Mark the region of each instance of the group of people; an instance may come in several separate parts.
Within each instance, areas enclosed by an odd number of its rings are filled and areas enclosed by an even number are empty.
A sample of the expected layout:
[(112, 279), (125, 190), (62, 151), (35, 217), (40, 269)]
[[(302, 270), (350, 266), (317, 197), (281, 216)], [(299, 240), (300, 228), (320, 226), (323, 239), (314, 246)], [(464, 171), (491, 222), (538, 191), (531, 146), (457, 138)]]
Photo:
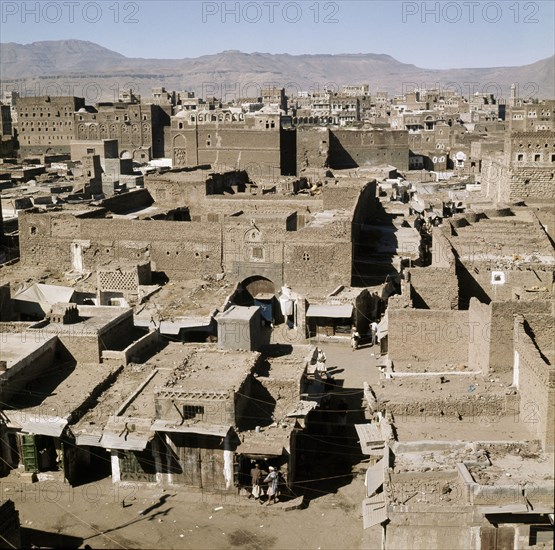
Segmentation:
[(278, 501), (279, 491), (279, 486), (282, 481), (281, 473), (272, 466), (269, 466), (267, 473), (260, 469), (260, 465), (256, 462), (251, 470), (251, 491), (248, 498), (255, 498), (260, 504), (264, 504), (263, 498), (266, 493), (267, 498), (266, 505), (270, 505)]
[[(361, 337), (358, 331), (354, 325), (351, 332), (351, 344), (353, 351), (358, 349), (360, 343)], [(370, 324), (371, 338), (371, 344), (372, 346), (378, 343), (378, 324), (375, 320)]]

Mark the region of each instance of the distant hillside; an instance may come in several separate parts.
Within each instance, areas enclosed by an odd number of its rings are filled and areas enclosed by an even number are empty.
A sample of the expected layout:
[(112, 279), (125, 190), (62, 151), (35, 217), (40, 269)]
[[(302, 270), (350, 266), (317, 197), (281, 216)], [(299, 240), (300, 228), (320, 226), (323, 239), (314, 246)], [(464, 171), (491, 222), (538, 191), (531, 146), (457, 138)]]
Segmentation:
[(321, 90), (326, 85), (339, 87), (344, 84), (369, 83), (372, 94), (379, 89), (396, 95), (418, 86), (431, 88), (437, 86), (457, 89), (466, 96), (471, 91), (499, 93), (505, 98), (509, 97), (511, 83), (517, 83), (520, 97), (555, 98), (555, 56), (520, 67), (472, 68), (433, 70), (402, 63), (385, 54), (297, 55), (257, 53), (249, 54), (231, 50), (214, 55), (174, 60), (129, 58), (93, 43), (79, 40), (34, 42), (28, 45), (5, 43), (0, 47), (0, 78), (4, 87), (11, 85), (31, 95), (47, 93), (51, 95), (70, 94), (83, 96), (90, 102), (113, 99), (119, 88), (130, 87), (149, 98), (152, 87), (163, 86), (171, 90), (190, 90), (204, 96), (213, 95), (227, 99), (237, 97), (258, 95), (259, 87), (270, 85), (285, 87), (290, 96), (298, 90)]

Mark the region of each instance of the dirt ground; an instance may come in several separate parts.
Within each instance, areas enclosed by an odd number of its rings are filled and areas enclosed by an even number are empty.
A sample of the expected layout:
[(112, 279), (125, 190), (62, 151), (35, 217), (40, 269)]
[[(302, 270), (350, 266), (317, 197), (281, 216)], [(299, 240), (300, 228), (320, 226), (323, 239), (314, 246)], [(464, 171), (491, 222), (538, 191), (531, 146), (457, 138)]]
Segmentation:
[[(353, 461), (354, 479), (349, 476), (313, 484), (309, 493), (308, 506), (301, 510), (285, 511), (278, 505), (263, 506), (244, 496), (200, 493), (184, 487), (161, 488), (139, 484), (113, 485), (109, 479), (73, 488), (54, 480), (26, 483), (11, 476), (0, 481), (0, 499), (13, 499), (19, 512), (24, 545), (57, 548), (134, 548), (189, 549), (243, 548), (248, 550), (297, 548), (318, 550), (339, 548), (352, 549), (366, 548), (368, 534), (362, 529), (361, 506), (364, 495), (364, 478), (356, 464), (356, 457)], [(347, 341), (343, 344), (318, 344), (326, 351), (328, 367), (335, 367), (339, 393), (345, 392), (345, 400), (360, 403), (362, 382), (377, 380), (379, 373), (370, 347), (353, 352)], [(325, 474), (328, 461), (343, 460), (352, 452), (343, 441), (322, 457), (321, 468), (314, 466), (319, 475)], [(358, 415), (353, 414), (352, 421), (358, 421)]]
[(360, 478), (335, 494), (324, 495), (310, 502), (306, 509), (287, 511), (280, 509), (278, 504), (270, 506), (261, 505), (243, 496), (192, 493), (184, 489), (164, 490), (133, 485), (113, 486), (108, 480), (71, 489), (51, 480), (29, 485), (2, 484), (3, 498), (11, 498), (19, 511), (24, 545), (61, 548), (127, 548), (196, 549), (233, 548), (260, 549), (283, 548), (327, 549), (336, 548), (360, 548), (363, 532), (360, 514), (364, 480)]

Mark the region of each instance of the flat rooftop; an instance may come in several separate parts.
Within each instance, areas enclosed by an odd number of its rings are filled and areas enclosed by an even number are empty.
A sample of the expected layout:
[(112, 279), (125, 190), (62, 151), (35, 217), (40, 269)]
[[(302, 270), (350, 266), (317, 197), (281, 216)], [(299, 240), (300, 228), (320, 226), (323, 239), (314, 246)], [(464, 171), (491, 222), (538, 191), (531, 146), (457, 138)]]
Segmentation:
[(102, 384), (112, 375), (116, 368), (96, 363), (74, 365), (57, 365), (55, 369), (49, 369), (29, 383), (23, 392), (19, 392), (9, 403), (10, 407), (31, 413), (35, 412), (43, 416), (55, 416), (66, 417), (81, 406), (89, 398), (96, 388)]
[(457, 235), (449, 237), (462, 259), (477, 261), (494, 259), (509, 260), (515, 264), (532, 262), (551, 265), (555, 264), (555, 258), (551, 244), (547, 236), (541, 231), (537, 222), (527, 220), (529, 213), (519, 212), (518, 216), (498, 217), (490, 219), (483, 219), (471, 225), (456, 228)]
[(154, 367), (149, 364), (140, 365), (132, 364), (128, 364), (122, 370), (114, 382), (100, 396), (97, 401), (97, 405), (88, 411), (71, 430), (75, 434), (84, 434), (101, 436), (105, 425), (109, 418), (115, 416), (117, 412), (122, 406), (154, 372)]
[(260, 309), (259, 306), (242, 306), (232, 305), (230, 308), (220, 314), (219, 314), (217, 318), (218, 322), (225, 321), (233, 320), (244, 321), (249, 321), (256, 313)]
[(0, 359), (6, 361), (8, 369), (15, 364), (22, 360), (26, 357), (36, 352), (49, 341), (57, 337), (54, 334), (46, 337), (37, 337), (38, 335), (31, 332), (2, 332), (0, 336)]
[(159, 387), (190, 391), (217, 391), (224, 392), (238, 389), (257, 362), (260, 355), (256, 352), (221, 350), (214, 344), (201, 345), (171, 343), (152, 359), (149, 363), (173, 369), (167, 381)]
[(507, 441), (532, 441), (537, 438), (532, 432), (528, 430), (524, 422), (519, 422), (512, 416), (491, 417), (485, 416), (469, 416), (460, 420), (454, 417), (444, 417), (439, 414), (426, 416), (423, 412), (422, 416), (409, 416), (395, 415), (394, 424), (398, 440), (402, 442), (435, 441), (447, 442), (458, 441), (470, 442), (475, 441), (490, 441), (494, 442)]
[(510, 383), (499, 378), (485, 378), (481, 376), (458, 376), (445, 375), (446, 382), (442, 384), (439, 376), (383, 380), (383, 388), (376, 386), (372, 387), (379, 403), (383, 403), (386, 409), (392, 412), (398, 441), (402, 443), (428, 440), (439, 441), (529, 441), (537, 439), (519, 415), (518, 406), (518, 396), (514, 394), (515, 390), (509, 387)]
[(276, 380), (294, 380), (299, 381), (307, 364), (310, 360), (314, 352), (314, 346), (310, 345), (270, 345), (263, 348), (263, 354), (270, 369), (262, 367), (257, 368), (256, 371), (259, 377), (265, 377)]
[(88, 317), (82, 317), (80, 321), (76, 323), (68, 324), (46, 321), (42, 321), (30, 329), (30, 330), (48, 334), (70, 336), (86, 336), (95, 335), (102, 332), (114, 322), (126, 316), (131, 316), (133, 311), (129, 308), (122, 311), (123, 308), (116, 307), (110, 316), (105, 309), (101, 315), (96, 315)]
[(158, 388), (166, 385), (168, 381), (172, 376), (172, 370), (168, 368), (156, 368), (152, 372), (148, 377), (145, 385), (143, 380), (141, 384), (132, 391), (127, 405), (121, 407), (121, 411), (116, 416), (149, 419), (154, 419), (156, 414), (155, 403), (155, 396)]

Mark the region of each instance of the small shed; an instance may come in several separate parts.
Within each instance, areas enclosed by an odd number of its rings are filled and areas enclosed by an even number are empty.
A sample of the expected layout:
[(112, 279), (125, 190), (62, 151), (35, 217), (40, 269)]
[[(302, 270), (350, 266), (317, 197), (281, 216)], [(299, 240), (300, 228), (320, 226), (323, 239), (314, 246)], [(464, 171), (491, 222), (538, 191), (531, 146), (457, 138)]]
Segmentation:
[(218, 347), (221, 349), (257, 351), (262, 347), (262, 323), (260, 307), (256, 306), (241, 306), (233, 305), (227, 310), (217, 316), (216, 320), (218, 324)]
[(326, 336), (333, 336), (337, 334), (350, 334), (352, 324), (353, 308), (352, 304), (327, 304), (325, 305), (310, 305), (307, 310), (306, 316), (308, 321), (309, 333), (310, 337), (323, 335)]

